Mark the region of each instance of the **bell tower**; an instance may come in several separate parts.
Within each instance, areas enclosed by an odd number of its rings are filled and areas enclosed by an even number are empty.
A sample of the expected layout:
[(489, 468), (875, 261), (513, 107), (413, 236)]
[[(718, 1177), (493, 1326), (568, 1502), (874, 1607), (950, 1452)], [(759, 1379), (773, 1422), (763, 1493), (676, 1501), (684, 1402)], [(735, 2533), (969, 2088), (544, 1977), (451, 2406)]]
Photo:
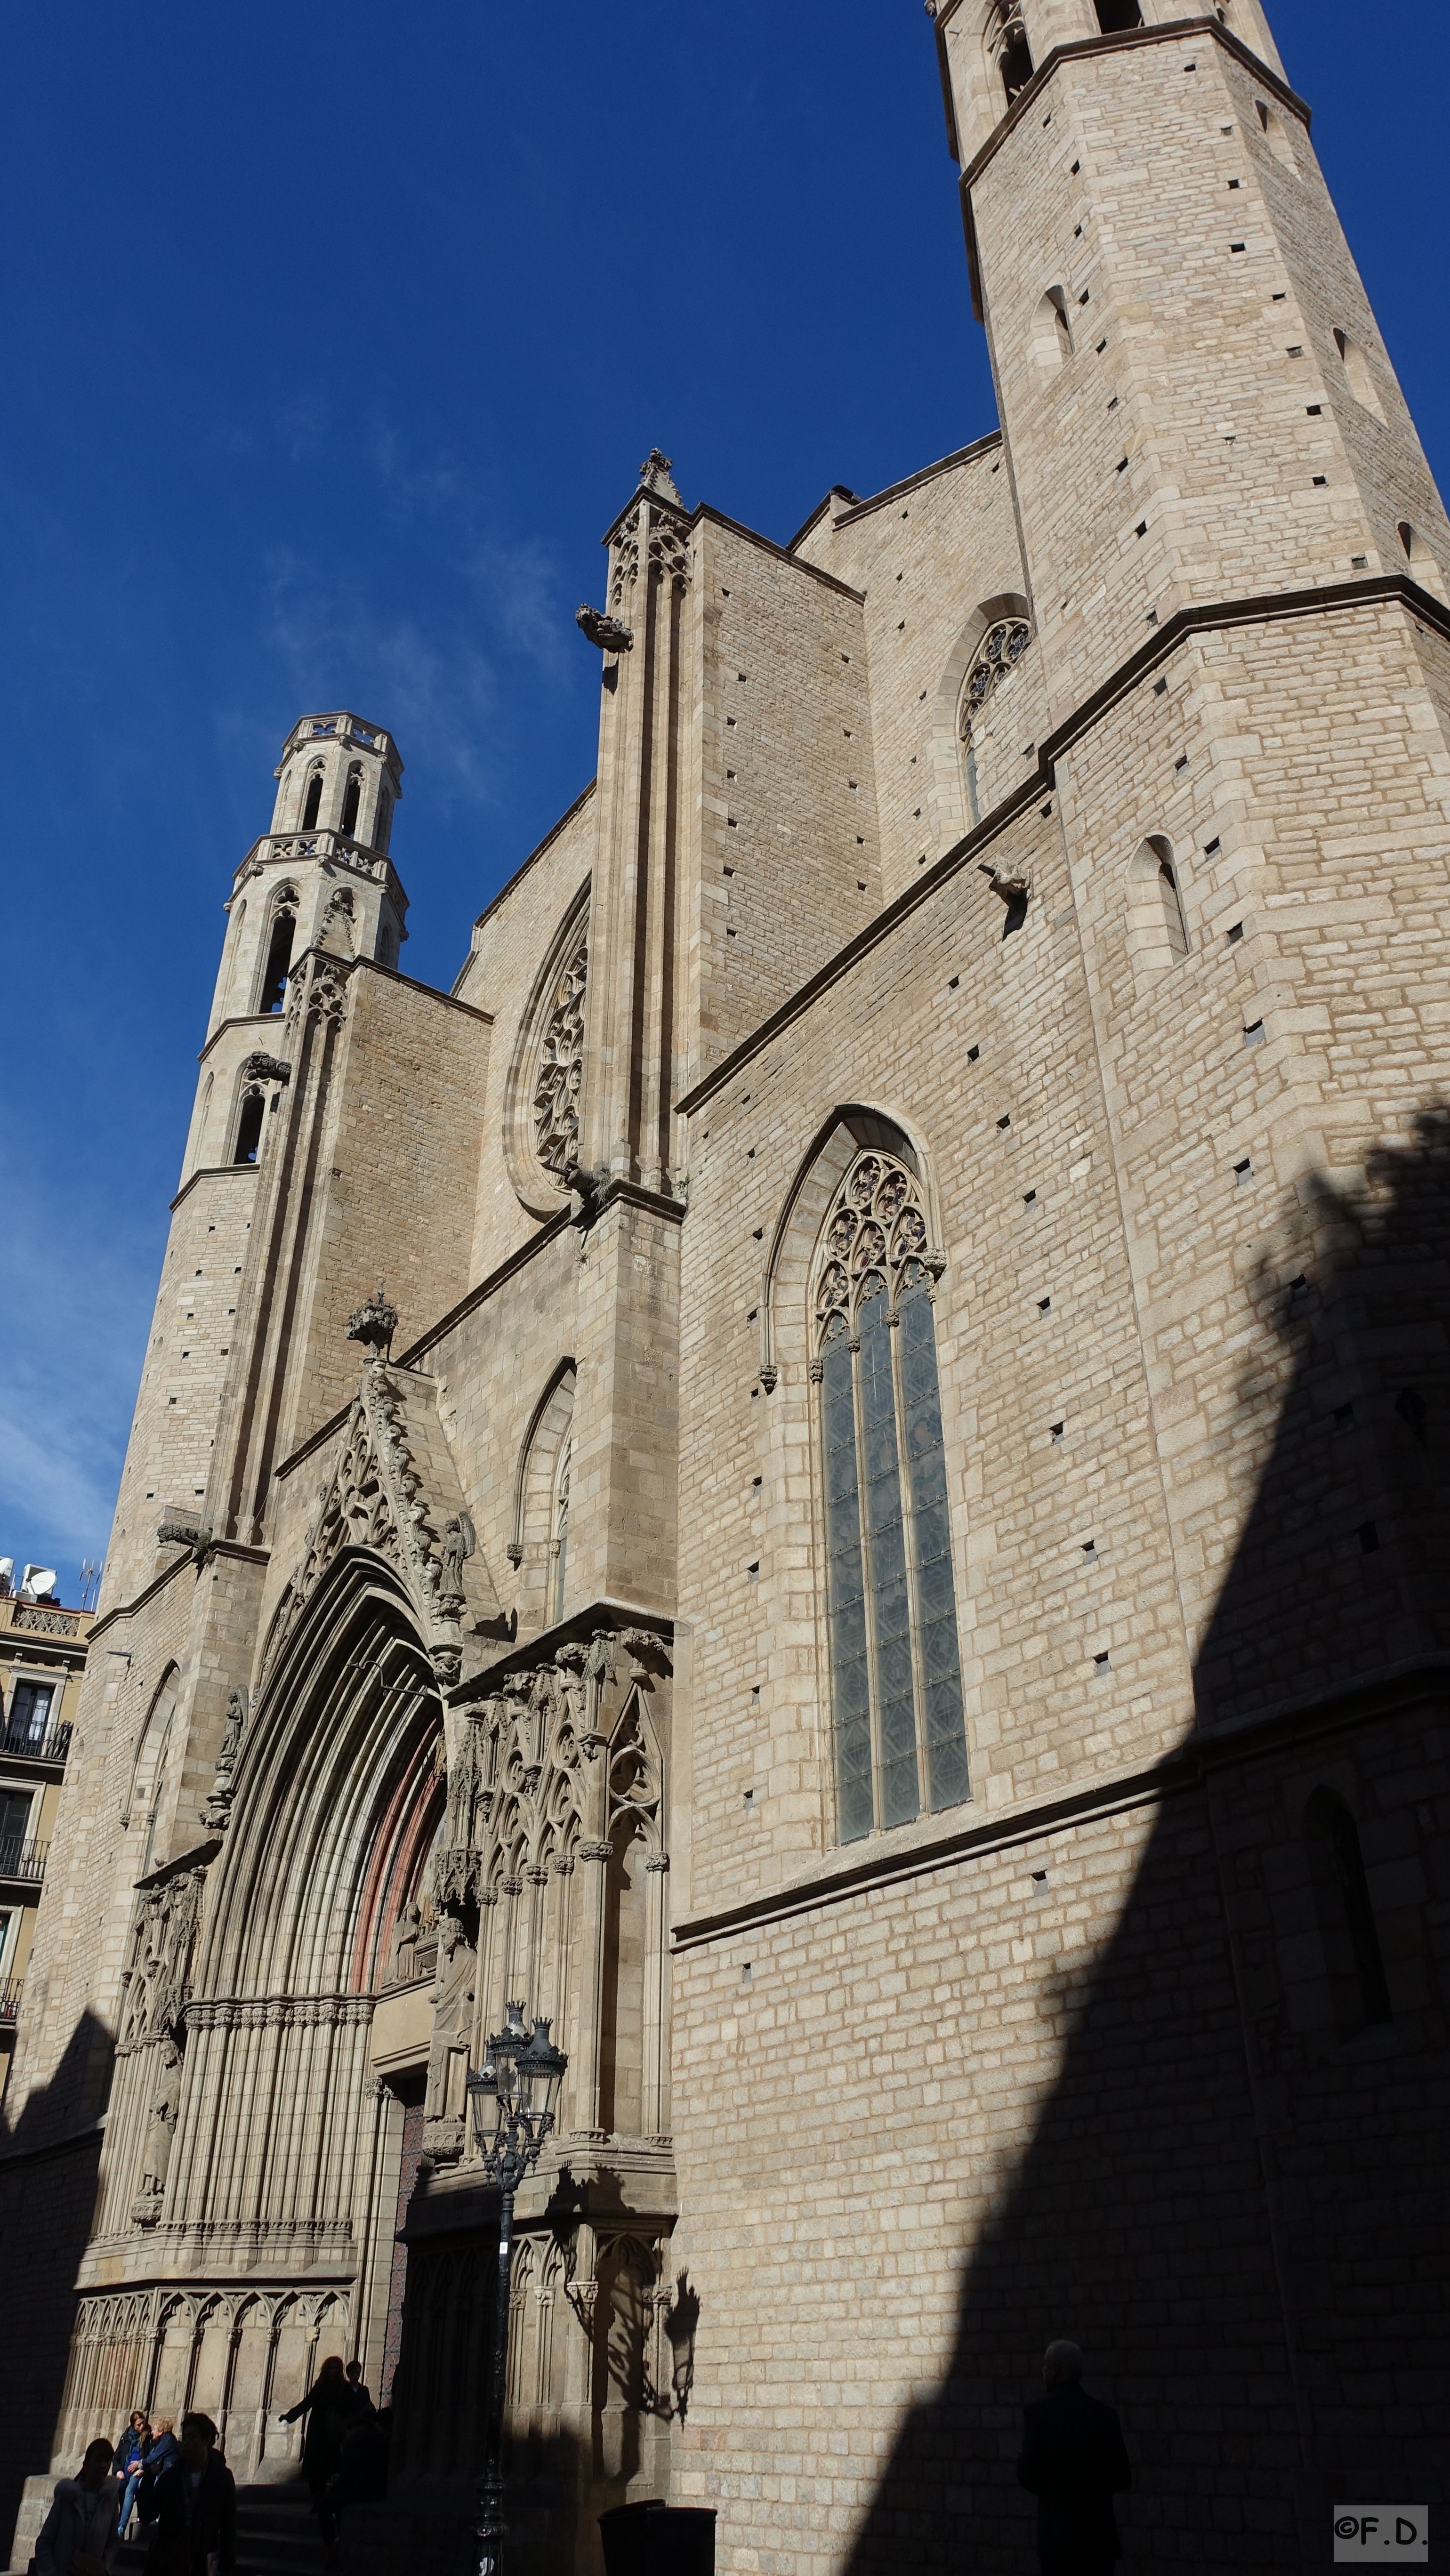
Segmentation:
[(1443, 598), (1450, 561), (1450, 527), (1310, 142), (1308, 108), (1288, 84), (1259, 0), (1230, 0), (1191, 16), (1169, 0), (944, 0), (934, 13), (951, 143), (958, 157), (975, 303), (988, 335), (1034, 617), (1058, 721), (1181, 610), (1405, 574)]
[(228, 906), (230, 916), (209, 1026), (210, 1038), (227, 1022), (280, 1015), (291, 964), (313, 946), (397, 968), (408, 902), (388, 856), (393, 816), (401, 790), (403, 765), (393, 739), (384, 729), (345, 711), (301, 717), (288, 735), (274, 775), (277, 783), (271, 829), (250, 848), (236, 873)]

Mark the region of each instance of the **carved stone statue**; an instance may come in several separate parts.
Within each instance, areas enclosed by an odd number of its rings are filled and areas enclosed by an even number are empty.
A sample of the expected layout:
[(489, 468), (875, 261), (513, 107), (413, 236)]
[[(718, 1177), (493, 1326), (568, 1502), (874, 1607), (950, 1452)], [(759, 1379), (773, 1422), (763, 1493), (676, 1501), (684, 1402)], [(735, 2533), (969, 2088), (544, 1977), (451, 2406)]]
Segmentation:
[(159, 2217), (179, 2109), (182, 2063), (181, 2055), (173, 2041), (165, 2040), (156, 2053), (158, 2062), (143, 2148), (140, 2184), (132, 2215), (139, 2225), (153, 2225)]
[(456, 2160), (463, 2147), (464, 2090), (476, 1987), (477, 1955), (456, 1915), (446, 1911), (440, 1918), (438, 1966), (426, 2092), (423, 2151), (436, 2162)]
[(417, 1951), (421, 1928), (420, 1910), (415, 1900), (409, 1899), (404, 1905), (394, 1925), (386, 1972), (388, 1984), (405, 1984), (415, 1980)]
[(469, 1515), (465, 1512), (461, 1516), (450, 1518), (445, 1525), (440, 1555), (440, 1592), (446, 1598), (461, 1598), (463, 1589), (463, 1564), (474, 1553), (475, 1535)]

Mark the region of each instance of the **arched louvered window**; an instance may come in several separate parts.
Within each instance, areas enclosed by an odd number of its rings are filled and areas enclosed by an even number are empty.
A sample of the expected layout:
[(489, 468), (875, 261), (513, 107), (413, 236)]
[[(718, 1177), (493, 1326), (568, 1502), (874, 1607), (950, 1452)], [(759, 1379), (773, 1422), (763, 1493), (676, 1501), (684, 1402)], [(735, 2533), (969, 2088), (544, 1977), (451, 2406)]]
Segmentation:
[(813, 1375), (819, 1381), (827, 1567), (827, 1605), (839, 1836), (844, 1842), (961, 1802), (969, 1789), (935, 1340), (934, 1285), (920, 1184), (907, 1165), (881, 1150), (857, 1155), (837, 1192), (820, 1238), (812, 1279)]

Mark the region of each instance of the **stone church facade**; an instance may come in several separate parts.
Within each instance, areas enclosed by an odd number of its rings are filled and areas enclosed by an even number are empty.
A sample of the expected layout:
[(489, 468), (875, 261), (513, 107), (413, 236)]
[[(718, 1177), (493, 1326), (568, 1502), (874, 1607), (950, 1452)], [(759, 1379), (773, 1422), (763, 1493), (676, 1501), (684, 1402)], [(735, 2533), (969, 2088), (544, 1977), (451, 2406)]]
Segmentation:
[(1450, 2008), (1445, 1441), (1450, 530), (1258, 0), (1183, 16), (1162, 0), (939, 0), (933, 30), (1002, 427), (868, 499), (837, 488), (784, 547), (681, 495), (657, 451), (609, 532), (605, 597), (579, 619), (602, 672), (597, 778), (481, 916), (450, 994), (410, 980), (392, 834), (403, 764), (389, 732), (348, 712), (303, 717), (284, 744), (271, 823), (238, 869), (18, 2045), (1, 2176), (8, 2314), (31, 2321), (11, 2464), (38, 2474), (138, 2403), (207, 2405), (241, 2474), (287, 2476), (298, 2436), (277, 2421), (326, 2350), (354, 2351), (396, 2406), (393, 2495), (375, 2549), (460, 2549), (480, 2431), (493, 2220), (465, 2129), (464, 2080), (510, 1997), (549, 2017), (570, 2058), (557, 2142), (522, 2202), (512, 2321), (512, 2534), (521, 2565), (594, 2568), (598, 2511), (649, 2493), (717, 2506), (722, 2570), (1027, 2564), (1031, 2510), (1012, 2479), (1018, 2412), (1046, 2336), (1075, 2334), (1130, 2430), (1129, 2561), (1209, 2569), (1328, 2564), (1331, 2500), (1440, 2493), (1445, 2221), (1430, 2186)]

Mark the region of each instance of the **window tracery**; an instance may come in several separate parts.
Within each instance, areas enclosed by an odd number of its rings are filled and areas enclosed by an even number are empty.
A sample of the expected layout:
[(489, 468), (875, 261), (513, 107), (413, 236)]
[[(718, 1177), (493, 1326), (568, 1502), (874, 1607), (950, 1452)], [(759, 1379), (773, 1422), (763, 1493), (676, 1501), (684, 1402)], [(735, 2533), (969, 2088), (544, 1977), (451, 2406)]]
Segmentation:
[(1030, 627), (1023, 619), (1001, 619), (984, 634), (963, 689), (959, 730), (963, 741), (970, 738), (974, 719), (1018, 663), (1030, 640)]
[(827, 1618), (834, 1716), (838, 1828), (843, 1842), (961, 1802), (969, 1790), (934, 1328), (934, 1282), (945, 1265), (931, 1247), (919, 1181), (902, 1161), (878, 1149), (857, 1155), (838, 1190), (822, 1232), (812, 1281), (813, 1374), (820, 1386), (827, 1562)]
[(964, 684), (959, 705), (958, 731), (963, 753), (969, 819), (974, 826), (981, 818), (981, 801), (979, 789), (977, 728), (984, 709), (1018, 664), (1031, 639), (1030, 625), (1022, 618), (1010, 617), (996, 620), (982, 636)]
[(584, 1019), (588, 958), (586, 921), (559, 970), (542, 1038), (532, 1097), (535, 1148), (541, 1165), (562, 1188), (578, 1154), (580, 1091), (583, 1071)]

